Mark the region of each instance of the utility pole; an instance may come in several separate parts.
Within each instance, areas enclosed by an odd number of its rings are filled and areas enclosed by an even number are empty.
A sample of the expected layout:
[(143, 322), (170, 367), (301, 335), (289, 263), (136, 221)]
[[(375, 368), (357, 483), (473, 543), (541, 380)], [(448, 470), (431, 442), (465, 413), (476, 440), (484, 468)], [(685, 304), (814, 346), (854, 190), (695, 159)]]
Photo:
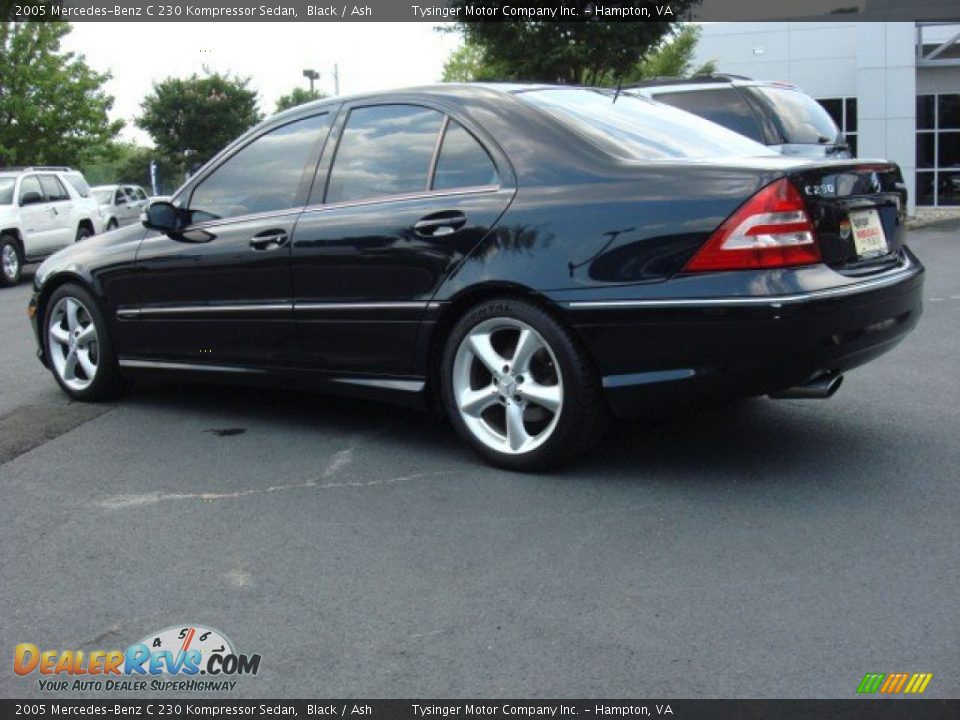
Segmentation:
[(334, 95), (337, 96), (340, 94), (339, 75), (338, 64), (334, 62), (333, 68), (334, 90)]

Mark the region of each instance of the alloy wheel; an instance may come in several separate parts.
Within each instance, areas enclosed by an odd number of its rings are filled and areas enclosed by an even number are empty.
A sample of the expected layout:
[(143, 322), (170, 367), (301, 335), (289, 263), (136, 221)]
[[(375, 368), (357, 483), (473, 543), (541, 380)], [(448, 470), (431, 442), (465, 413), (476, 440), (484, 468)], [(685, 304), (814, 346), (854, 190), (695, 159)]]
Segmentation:
[(455, 356), (452, 378), (453, 398), (464, 424), (477, 439), (492, 450), (513, 455), (528, 453), (544, 444), (554, 432), (563, 407), (564, 398), (563, 381), (555, 354), (543, 337), (529, 324), (514, 318), (499, 317), (486, 320), (473, 327), (460, 343)]
[(68, 296), (62, 298), (57, 302), (49, 316), (48, 329), (48, 346), (51, 360), (55, 371), (62, 382), (72, 390), (81, 391), (89, 387), (96, 378), (100, 356), (99, 338), (95, 322), (88, 308), (77, 298)]
[(9, 282), (15, 281), (18, 276), (20, 268), (20, 263), (19, 256), (15, 247), (11, 244), (3, 245), (1, 261), (2, 259), (2, 270), (5, 277)]

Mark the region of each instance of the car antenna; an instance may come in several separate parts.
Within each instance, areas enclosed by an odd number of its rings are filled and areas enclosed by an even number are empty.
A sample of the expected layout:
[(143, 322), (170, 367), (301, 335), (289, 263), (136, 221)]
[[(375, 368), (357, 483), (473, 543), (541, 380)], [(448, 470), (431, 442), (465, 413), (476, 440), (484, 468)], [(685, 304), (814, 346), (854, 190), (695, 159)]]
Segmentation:
[(621, 92), (622, 84), (622, 75), (618, 77), (617, 86), (613, 98), (612, 103), (615, 104)]

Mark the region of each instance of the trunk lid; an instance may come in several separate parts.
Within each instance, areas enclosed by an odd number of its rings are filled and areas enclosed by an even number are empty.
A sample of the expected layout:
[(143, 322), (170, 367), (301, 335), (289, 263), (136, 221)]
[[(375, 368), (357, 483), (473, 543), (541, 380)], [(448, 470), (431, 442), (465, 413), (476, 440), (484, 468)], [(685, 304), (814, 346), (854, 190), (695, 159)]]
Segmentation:
[(804, 197), (815, 229), (824, 262), (836, 270), (851, 275), (863, 275), (884, 270), (899, 263), (903, 245), (907, 194), (898, 166), (892, 163), (863, 161), (834, 161), (796, 167), (786, 174)]

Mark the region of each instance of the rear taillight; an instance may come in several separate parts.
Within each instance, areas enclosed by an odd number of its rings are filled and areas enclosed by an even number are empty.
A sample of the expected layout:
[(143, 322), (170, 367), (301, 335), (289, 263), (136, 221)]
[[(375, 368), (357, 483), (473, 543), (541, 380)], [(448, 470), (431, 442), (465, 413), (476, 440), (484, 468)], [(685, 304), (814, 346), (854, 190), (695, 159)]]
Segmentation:
[(771, 268), (819, 263), (821, 256), (813, 226), (807, 213), (805, 204), (800, 194), (785, 177), (760, 190), (723, 223), (684, 267), (685, 272)]

